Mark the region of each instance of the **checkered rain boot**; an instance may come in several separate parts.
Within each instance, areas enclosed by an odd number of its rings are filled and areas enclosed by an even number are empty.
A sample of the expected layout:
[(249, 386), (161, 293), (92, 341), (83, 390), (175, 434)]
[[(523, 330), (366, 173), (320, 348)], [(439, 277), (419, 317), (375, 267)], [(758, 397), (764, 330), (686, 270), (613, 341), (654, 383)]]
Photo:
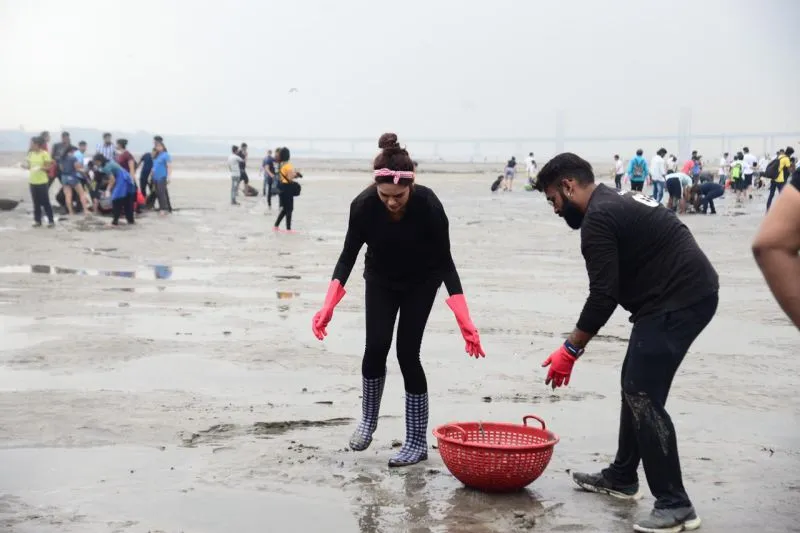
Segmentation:
[(428, 394), (414, 394), (406, 393), (406, 439), (401, 449), (388, 463), (390, 467), (399, 467), (412, 465), (427, 459), (427, 443), (426, 436), (429, 413)]
[(362, 451), (368, 448), (372, 441), (372, 436), (377, 427), (381, 400), (385, 383), (385, 376), (375, 379), (369, 379), (362, 377), (362, 417), (357, 428), (350, 438), (349, 447), (355, 451)]

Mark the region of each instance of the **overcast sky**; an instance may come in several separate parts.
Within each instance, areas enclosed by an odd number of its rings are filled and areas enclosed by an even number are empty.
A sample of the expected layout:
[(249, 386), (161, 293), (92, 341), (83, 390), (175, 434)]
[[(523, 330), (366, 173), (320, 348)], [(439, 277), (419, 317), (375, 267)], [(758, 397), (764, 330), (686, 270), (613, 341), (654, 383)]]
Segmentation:
[(604, 0), (390, 0), (288, 0), (284, 1), (210, 0), (0, 0), (0, 127), (57, 130), (63, 125), (108, 129), (227, 135), (376, 136), (383, 130), (399, 131), (402, 137), (515, 137), (553, 134), (556, 109), (566, 109), (569, 134), (657, 134), (676, 131), (680, 106), (692, 106), (694, 132), (751, 131), (795, 131), (800, 129), (800, 64), (800, 0)]

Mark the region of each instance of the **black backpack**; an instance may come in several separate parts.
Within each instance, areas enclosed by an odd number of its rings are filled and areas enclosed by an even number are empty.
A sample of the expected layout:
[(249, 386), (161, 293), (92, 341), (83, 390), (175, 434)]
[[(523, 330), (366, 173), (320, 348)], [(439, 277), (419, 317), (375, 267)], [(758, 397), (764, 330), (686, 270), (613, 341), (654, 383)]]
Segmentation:
[(770, 161), (766, 168), (764, 173), (764, 177), (771, 179), (777, 179), (780, 165), (780, 157), (778, 157), (771, 161)]

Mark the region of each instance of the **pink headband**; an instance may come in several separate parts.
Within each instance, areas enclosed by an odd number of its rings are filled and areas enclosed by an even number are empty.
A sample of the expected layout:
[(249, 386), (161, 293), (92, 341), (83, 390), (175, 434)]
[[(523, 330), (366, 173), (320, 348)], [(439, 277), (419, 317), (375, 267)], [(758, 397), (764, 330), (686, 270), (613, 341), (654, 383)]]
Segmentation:
[(374, 170), (374, 177), (393, 177), (393, 184), (399, 184), (400, 179), (409, 179), (413, 181), (415, 179), (415, 175), (413, 171), (397, 171), (386, 168)]

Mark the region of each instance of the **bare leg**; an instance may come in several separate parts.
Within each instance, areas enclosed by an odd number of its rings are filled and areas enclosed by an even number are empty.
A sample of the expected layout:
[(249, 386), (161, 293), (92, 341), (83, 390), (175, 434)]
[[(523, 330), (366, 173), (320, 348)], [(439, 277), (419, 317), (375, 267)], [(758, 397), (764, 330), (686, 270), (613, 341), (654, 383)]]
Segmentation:
[(73, 190), (72, 186), (64, 185), (63, 188), (64, 189), (65, 201), (69, 215), (74, 215), (72, 202), (73, 196)]
[(78, 183), (75, 187), (75, 189), (79, 196), (79, 199), (83, 207), (84, 215), (87, 216), (90, 214), (89, 209), (89, 202), (86, 194), (83, 188), (82, 184)]

